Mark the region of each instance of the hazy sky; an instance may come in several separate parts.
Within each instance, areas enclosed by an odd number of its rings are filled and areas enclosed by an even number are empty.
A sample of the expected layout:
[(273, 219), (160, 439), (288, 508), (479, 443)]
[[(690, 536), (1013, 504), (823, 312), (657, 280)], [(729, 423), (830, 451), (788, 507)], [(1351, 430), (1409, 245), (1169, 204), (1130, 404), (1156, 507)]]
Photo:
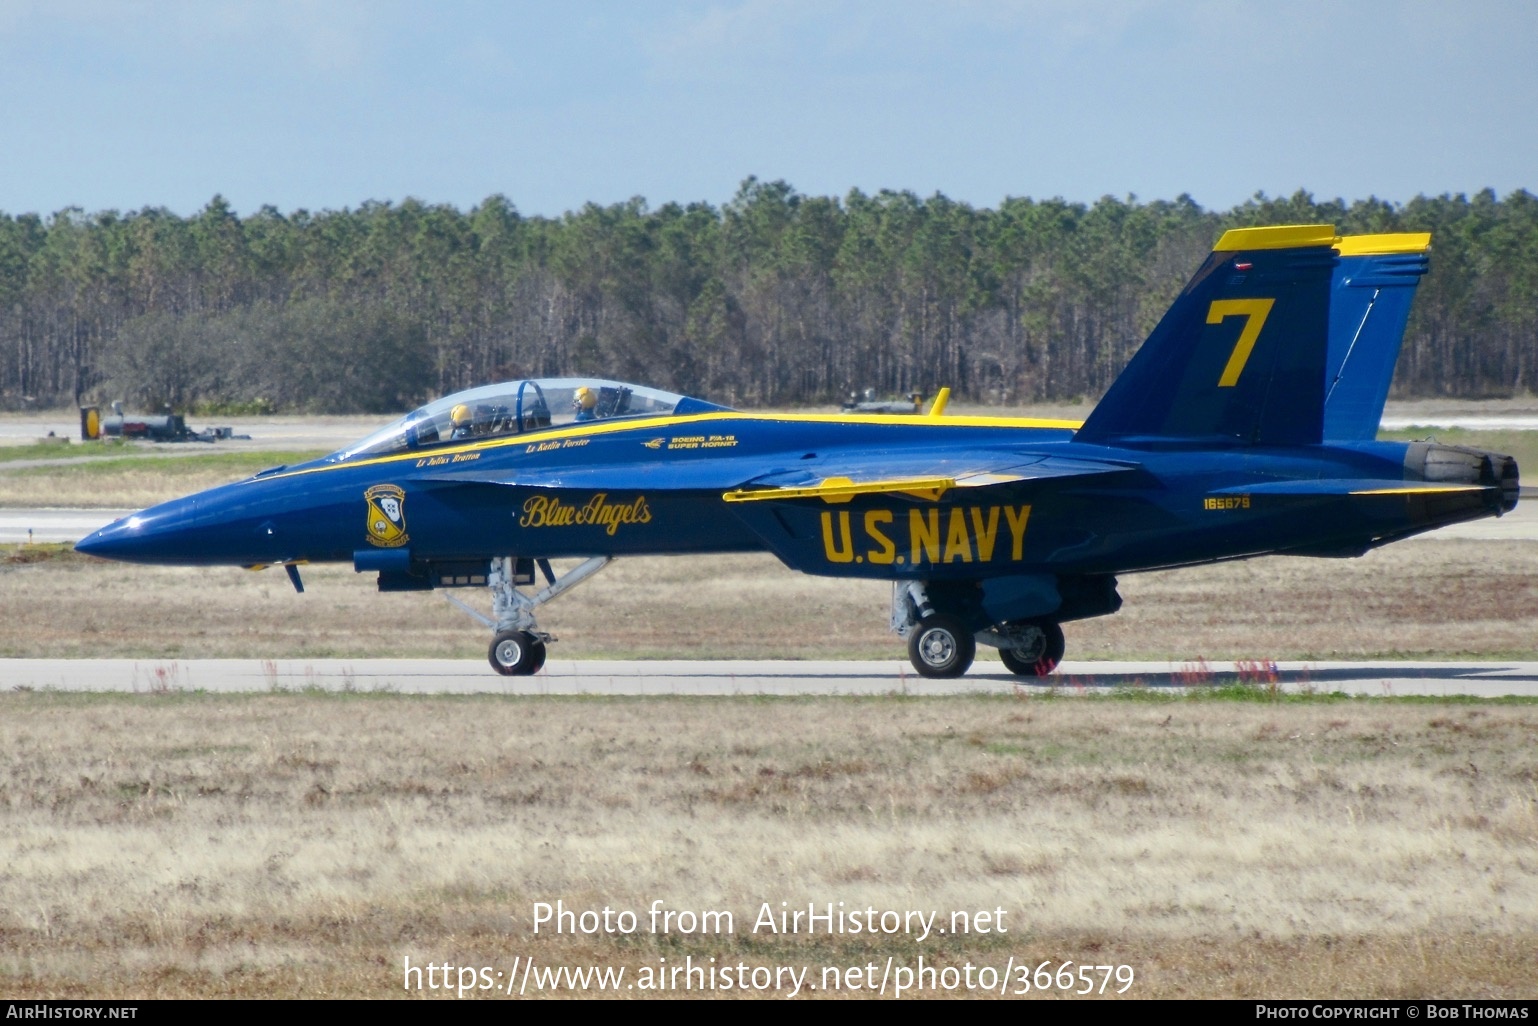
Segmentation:
[(1258, 192), (1404, 201), (1419, 195), (1538, 187), (1538, 3), (1531, 0), (1262, 0), (630, 0), (626, 2), (451, 0), (0, 0), (0, 212), (165, 208), (189, 215), (220, 192), (244, 215), (261, 207), (328, 209), (409, 197), (466, 208), (499, 192), (526, 214), (557, 215), (591, 201), (728, 201), (746, 175), (785, 180), (809, 195), (902, 188), (992, 207), (1006, 196), (1171, 199), (1186, 191), (1207, 208), (1225, 209)]

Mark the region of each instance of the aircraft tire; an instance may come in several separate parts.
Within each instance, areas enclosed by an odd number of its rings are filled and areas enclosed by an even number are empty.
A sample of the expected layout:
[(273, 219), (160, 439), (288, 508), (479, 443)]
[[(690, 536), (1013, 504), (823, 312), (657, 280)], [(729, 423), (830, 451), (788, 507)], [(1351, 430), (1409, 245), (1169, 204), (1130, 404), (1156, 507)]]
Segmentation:
[(1020, 648), (1000, 648), (1000, 657), (1005, 666), (1012, 674), (1025, 677), (1047, 677), (1061, 661), (1066, 647), (1064, 636), (1060, 625), (1053, 621), (1035, 621), (1030, 624), (1041, 629), (1042, 636), (1038, 644)]
[(544, 644), (526, 632), (519, 630), (506, 630), (496, 634), (491, 643), (488, 654), (490, 664), (498, 673), (508, 676), (519, 676), (533, 674), (544, 662)]
[(971, 665), (975, 656), (976, 642), (973, 633), (957, 618), (943, 614), (936, 614), (922, 619), (909, 635), (908, 642), (910, 661), (920, 675), (928, 678), (945, 679), (960, 677)]

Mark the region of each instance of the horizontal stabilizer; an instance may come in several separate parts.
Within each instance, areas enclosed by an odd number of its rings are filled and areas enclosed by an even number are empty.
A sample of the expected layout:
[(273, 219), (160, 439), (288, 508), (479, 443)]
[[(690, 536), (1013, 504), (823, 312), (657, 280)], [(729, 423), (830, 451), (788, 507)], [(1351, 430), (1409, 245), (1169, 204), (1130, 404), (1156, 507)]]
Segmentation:
[(1407, 482), (1389, 482), (1379, 479), (1319, 479), (1270, 482), (1212, 490), (1211, 495), (1304, 496), (1340, 496), (1415, 495), (1446, 494), (1485, 490), (1486, 486), (1468, 483)]

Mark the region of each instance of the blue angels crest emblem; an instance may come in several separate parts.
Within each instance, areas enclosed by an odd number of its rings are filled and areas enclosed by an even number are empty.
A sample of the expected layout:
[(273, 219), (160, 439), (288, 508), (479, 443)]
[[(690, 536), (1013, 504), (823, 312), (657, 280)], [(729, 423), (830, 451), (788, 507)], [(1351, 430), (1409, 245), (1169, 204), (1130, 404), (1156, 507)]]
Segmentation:
[(404, 490), (396, 485), (383, 484), (371, 487), (365, 493), (367, 508), (367, 535), (371, 544), (381, 547), (400, 547), (409, 541), (404, 513)]

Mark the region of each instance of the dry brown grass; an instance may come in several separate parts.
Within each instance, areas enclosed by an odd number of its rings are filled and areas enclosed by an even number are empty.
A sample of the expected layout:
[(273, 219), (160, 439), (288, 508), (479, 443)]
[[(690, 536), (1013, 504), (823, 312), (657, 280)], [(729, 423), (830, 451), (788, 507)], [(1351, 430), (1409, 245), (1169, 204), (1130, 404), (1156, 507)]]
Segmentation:
[[(0, 698), (0, 991), (25, 997), (401, 996), (403, 961), (508, 968), (514, 957), (629, 967), (716, 957), (724, 964), (851, 965), (886, 959), (1004, 967), (1007, 960), (1131, 964), (1137, 997), (1533, 997), (1538, 943), (1538, 708), (1360, 701), (1317, 704), (1049, 699), (590, 700), (373, 696), (79, 696), (11, 693)], [(919, 940), (753, 935), (749, 926), (761, 902), (942, 911), (1005, 908), (1008, 934)], [(736, 933), (711, 937), (647, 934), (627, 938), (531, 935), (532, 903), (559, 899), (572, 908), (732, 910)]]
[[(1266, 559), (1122, 578), (1125, 607), (1117, 615), (1068, 625), (1068, 658), (1138, 658), (1174, 661), (1385, 657), (1458, 658), (1532, 658), (1538, 650), (1538, 542), (1450, 541), (1404, 542), (1356, 560)], [(482, 629), (435, 595), (376, 593), (371, 576), (334, 566), (304, 568), (307, 593), (296, 596), (281, 572), (127, 566), (74, 557), (27, 564), (25, 550), (11, 549), (10, 562), (0, 561), (0, 656), (248, 657), (480, 656), (486, 638)], [(813, 658), (902, 656), (901, 643), (887, 631), (888, 584), (816, 578), (790, 571), (768, 555), (624, 559), (541, 611), (541, 624), (563, 640), (556, 652), (565, 657)], [(487, 606), (484, 594), (465, 589), (464, 599)]]
[(75, 468), (62, 468), (51, 473), (26, 476), (11, 475), (4, 478), (4, 494), (0, 503), (9, 508), (137, 509), (217, 486), (250, 475), (200, 469), (195, 459), (187, 458), (187, 472), (121, 470), (115, 473), (69, 473)]

